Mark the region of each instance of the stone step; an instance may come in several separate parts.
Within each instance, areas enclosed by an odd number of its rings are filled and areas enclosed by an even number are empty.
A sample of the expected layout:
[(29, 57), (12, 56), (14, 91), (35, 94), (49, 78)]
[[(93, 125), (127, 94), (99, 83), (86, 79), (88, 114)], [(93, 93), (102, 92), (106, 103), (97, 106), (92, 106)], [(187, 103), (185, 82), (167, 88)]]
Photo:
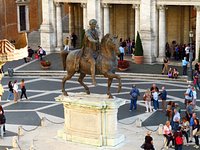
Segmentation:
[[(187, 82), (187, 76), (179, 76), (178, 79), (172, 79), (167, 77), (167, 75), (155, 74), (150, 74), (134, 73), (128, 73), (116, 72), (116, 74), (118, 74), (123, 78), (127, 78), (144, 79), (148, 79), (165, 80), (171, 80)], [(54, 71), (48, 70), (40, 71), (42, 70), (38, 71), (31, 71), (19, 70), (21, 71), (16, 71), (14, 72), (14, 76), (44, 76), (59, 77), (63, 77), (68, 73), (65, 71)], [(5, 72), (4, 76), (8, 76), (8, 72)], [(77, 73), (74, 75), (77, 77), (80, 75)], [(95, 75), (98, 77), (104, 77), (101, 75)]]

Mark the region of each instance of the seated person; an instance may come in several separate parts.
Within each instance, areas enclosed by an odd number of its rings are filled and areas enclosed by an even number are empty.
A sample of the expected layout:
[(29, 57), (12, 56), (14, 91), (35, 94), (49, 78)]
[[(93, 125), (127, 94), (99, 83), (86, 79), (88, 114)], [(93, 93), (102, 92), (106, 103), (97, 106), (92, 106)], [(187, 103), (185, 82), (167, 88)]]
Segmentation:
[(173, 77), (173, 73), (172, 68), (169, 68), (168, 75), (169, 78), (172, 78)]
[(174, 141), (173, 137), (172, 128), (170, 124), (170, 121), (166, 121), (166, 123), (163, 130), (163, 134), (166, 139), (167, 139), (167, 144), (166, 146), (167, 150), (170, 142), (171, 140), (172, 142), (173, 147), (174, 145)]
[(43, 56), (47, 54), (46, 53), (42, 48), (43, 47), (39, 46), (38, 47), (37, 55), (38, 54), (40, 58), (40, 60), (43, 60)]
[(173, 69), (173, 75), (172, 73), (173, 78), (177, 79), (177, 78), (179, 74), (180, 73), (176, 70), (178, 69), (176, 68)]

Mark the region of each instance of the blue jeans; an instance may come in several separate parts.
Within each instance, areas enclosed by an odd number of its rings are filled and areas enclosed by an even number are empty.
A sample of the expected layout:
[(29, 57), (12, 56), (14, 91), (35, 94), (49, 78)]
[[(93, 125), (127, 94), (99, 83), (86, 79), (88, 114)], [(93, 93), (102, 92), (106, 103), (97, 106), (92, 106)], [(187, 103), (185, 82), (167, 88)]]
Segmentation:
[(155, 110), (159, 109), (159, 104), (158, 100), (153, 100), (153, 105)]
[(7, 100), (13, 100), (14, 99), (14, 95), (10, 90), (8, 94)]
[(175, 150), (182, 150), (182, 145), (175, 145)]
[(134, 106), (134, 110), (138, 109), (137, 108), (137, 98), (134, 99), (131, 99), (130, 107), (129, 110), (132, 110)]

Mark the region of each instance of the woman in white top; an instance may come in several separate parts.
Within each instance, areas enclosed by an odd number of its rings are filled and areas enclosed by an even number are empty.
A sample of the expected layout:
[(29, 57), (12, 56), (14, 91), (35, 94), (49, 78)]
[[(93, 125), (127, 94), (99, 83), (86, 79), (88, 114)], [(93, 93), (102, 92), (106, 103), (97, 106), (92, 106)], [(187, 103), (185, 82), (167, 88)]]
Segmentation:
[(195, 88), (193, 86), (192, 88), (193, 96), (192, 101), (193, 107), (195, 110), (196, 105), (197, 93)]
[(16, 104), (19, 98), (18, 89), (17, 80), (15, 80), (13, 86), (14, 100), (14, 101)]
[(166, 123), (163, 130), (163, 134), (166, 139), (167, 139), (167, 146), (166, 144), (167, 148), (166, 146), (167, 150), (170, 142), (171, 140), (172, 142), (173, 147), (174, 145), (174, 141), (172, 133), (172, 128), (170, 124), (170, 121), (166, 121)]

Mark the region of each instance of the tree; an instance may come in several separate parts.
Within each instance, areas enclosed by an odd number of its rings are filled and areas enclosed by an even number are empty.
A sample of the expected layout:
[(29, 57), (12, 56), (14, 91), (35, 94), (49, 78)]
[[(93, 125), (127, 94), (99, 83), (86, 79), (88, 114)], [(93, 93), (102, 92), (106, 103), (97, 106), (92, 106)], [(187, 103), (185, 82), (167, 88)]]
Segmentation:
[(133, 55), (138, 56), (143, 56), (143, 48), (142, 43), (139, 32), (137, 32), (136, 44), (135, 49), (135, 54)]

